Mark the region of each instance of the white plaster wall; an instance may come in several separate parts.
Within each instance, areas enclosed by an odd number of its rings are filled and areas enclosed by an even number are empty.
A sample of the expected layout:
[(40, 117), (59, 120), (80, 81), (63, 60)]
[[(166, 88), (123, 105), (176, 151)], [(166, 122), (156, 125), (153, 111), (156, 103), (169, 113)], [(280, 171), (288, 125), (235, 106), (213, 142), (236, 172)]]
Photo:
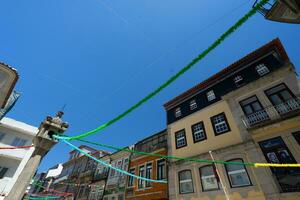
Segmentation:
[[(0, 165), (9, 168), (9, 169), (2, 179), (0, 179), (0, 200), (3, 200), (4, 198), (10, 191), (24, 167), (28, 161), (34, 150), (33, 146), (32, 148), (28, 149), (6, 150), (0, 150)], [(37, 134), (39, 128), (37, 128), (16, 120), (8, 118), (3, 118), (0, 123), (0, 132), (5, 134), (4, 138), (0, 142), (0, 147), (10, 147), (13, 140), (17, 137), (28, 140), (25, 145), (31, 145), (33, 137)]]

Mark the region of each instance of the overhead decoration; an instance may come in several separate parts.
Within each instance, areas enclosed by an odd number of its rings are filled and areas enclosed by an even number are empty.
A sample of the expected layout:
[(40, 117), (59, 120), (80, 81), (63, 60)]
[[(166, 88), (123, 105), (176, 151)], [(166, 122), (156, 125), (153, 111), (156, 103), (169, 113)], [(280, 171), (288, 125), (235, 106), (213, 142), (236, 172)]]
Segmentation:
[(201, 60), (218, 46), (229, 36), (236, 30), (240, 27), (252, 16), (263, 6), (270, 0), (261, 0), (259, 3), (255, 4), (251, 10), (249, 11), (233, 25), (228, 29), (217, 39), (207, 48), (196, 57), (189, 63), (178, 72), (174, 75), (171, 77), (160, 86), (138, 102), (122, 113), (109, 121), (92, 130), (75, 136), (65, 137), (66, 140), (73, 140), (83, 138), (93, 134), (104, 129), (109, 126), (120, 120), (133, 111), (152, 98), (162, 91), (165, 88), (176, 80), (186, 72), (189, 70), (197, 63)]

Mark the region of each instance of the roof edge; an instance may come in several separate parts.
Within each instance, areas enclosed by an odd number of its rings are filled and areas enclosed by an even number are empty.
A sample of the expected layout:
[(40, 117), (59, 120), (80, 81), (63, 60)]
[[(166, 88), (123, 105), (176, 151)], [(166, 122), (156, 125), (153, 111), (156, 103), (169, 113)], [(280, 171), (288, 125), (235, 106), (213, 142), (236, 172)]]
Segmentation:
[(289, 61), (289, 58), (279, 38), (276, 38), (271, 41), (250, 53), (226, 67), (222, 70), (218, 72), (191, 88), (169, 101), (163, 105), (166, 111), (167, 110), (168, 110), (180, 103), (180, 102), (196, 93), (200, 90), (210, 86), (211, 85), (219, 78), (224, 75), (229, 73), (239, 67), (245, 63), (250, 62), (251, 59), (258, 57), (262, 54), (267, 50), (273, 47), (277, 48), (277, 49), (281, 56), (285, 61)]

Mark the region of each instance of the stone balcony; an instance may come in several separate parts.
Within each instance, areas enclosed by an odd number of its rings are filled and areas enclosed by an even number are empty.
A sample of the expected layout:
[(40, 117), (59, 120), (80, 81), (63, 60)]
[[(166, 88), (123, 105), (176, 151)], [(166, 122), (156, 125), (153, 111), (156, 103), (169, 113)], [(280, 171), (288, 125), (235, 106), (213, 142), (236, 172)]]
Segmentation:
[(283, 103), (273, 106), (269, 106), (264, 108), (264, 109), (254, 113), (246, 116), (242, 116), (242, 121), (248, 130), (249, 129), (257, 128), (274, 123), (278, 121), (293, 117), (299, 115), (300, 115), (300, 97), (296, 97), (294, 98), (289, 100)]

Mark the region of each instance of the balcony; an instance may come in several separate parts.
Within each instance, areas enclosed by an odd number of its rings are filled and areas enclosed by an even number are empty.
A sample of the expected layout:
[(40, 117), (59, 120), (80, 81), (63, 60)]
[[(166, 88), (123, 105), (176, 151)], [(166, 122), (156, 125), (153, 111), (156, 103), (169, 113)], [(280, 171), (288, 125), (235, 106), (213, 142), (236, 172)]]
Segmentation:
[(264, 109), (249, 115), (245, 116), (242, 117), (242, 120), (247, 129), (251, 128), (260, 127), (269, 124), (278, 120), (281, 120), (295, 116), (300, 114), (300, 97), (296, 97), (294, 98), (289, 100), (283, 103), (273, 106), (271, 106), (264, 108)]
[[(259, 12), (263, 15), (266, 19), (279, 22), (300, 24), (300, 4), (298, 0), (286, 0), (284, 1), (274, 1), (266, 4), (264, 7), (260, 8)], [(258, 0), (256, 0), (253, 6), (257, 5)]]

